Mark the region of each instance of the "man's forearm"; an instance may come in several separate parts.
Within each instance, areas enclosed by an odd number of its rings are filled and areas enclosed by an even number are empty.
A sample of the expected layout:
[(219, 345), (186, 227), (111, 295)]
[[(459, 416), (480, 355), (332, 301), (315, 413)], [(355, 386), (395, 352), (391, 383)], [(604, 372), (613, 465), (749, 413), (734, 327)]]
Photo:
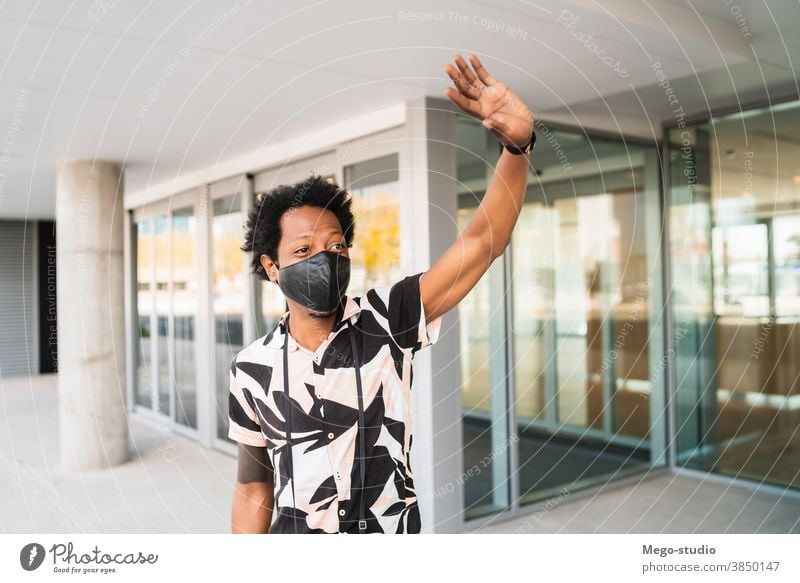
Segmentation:
[(474, 237), (482, 239), (493, 258), (501, 255), (511, 239), (511, 234), (520, 214), (527, 187), (530, 154), (515, 155), (504, 149), (496, 165), (495, 170), (486, 192), (474, 216), (462, 234), (466, 237)]
[(236, 481), (231, 518), (231, 533), (236, 534), (261, 534), (268, 533), (272, 518), (274, 498), (273, 487), (272, 483), (256, 482), (244, 484)]
[(274, 499), (274, 471), (265, 447), (253, 446), (239, 443), (238, 448), (237, 481), (236, 481), (231, 514), (231, 533), (268, 533), (272, 518)]

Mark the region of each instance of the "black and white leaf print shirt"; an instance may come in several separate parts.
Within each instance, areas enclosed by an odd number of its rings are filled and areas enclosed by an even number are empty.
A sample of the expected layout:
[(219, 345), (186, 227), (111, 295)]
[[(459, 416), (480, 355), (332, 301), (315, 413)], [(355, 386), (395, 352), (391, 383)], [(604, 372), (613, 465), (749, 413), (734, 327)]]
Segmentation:
[[(293, 476), (289, 472), (286, 437), (283, 362), (283, 345), (286, 334), (287, 311), (271, 331), (239, 351), (231, 361), (229, 401), (229, 438), (246, 445), (266, 446), (275, 476), (273, 515), (269, 533), (294, 532), (295, 516), (300, 533), (358, 533), (359, 497), (364, 494), (368, 533), (420, 533), (421, 522), (409, 458), (412, 441), (412, 361), (416, 352), (437, 342), (442, 316), (427, 324), (419, 289), (420, 272), (388, 286), (372, 288), (362, 295), (344, 297), (333, 330), (314, 353), (297, 343), (290, 334), (288, 338), (288, 358)], [(351, 322), (360, 359), (366, 432), (365, 439), (366, 480), (362, 491), (359, 468), (358, 405), (354, 363), (347, 322)], [(292, 479), (294, 483), (296, 507), (292, 504)]]

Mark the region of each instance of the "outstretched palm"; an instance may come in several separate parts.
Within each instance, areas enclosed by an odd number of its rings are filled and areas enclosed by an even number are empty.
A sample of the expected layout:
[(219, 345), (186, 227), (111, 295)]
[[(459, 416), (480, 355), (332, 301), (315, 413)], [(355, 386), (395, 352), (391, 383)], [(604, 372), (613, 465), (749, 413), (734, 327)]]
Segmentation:
[(473, 71), (460, 55), (456, 53), (455, 60), (458, 69), (449, 63), (445, 65), (445, 69), (457, 88), (447, 87), (446, 95), (461, 109), (468, 114), (482, 121), (483, 125), (501, 142), (519, 147), (525, 147), (530, 140), (533, 129), (533, 116), (523, 102), (505, 85), (491, 76), (485, 69), (476, 55), (470, 55)]

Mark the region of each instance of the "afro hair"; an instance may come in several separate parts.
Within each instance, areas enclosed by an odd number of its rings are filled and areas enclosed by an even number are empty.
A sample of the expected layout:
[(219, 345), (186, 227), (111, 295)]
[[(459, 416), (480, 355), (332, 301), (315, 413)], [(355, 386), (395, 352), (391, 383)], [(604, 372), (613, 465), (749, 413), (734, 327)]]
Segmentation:
[(255, 206), (248, 214), (244, 244), (239, 248), (243, 251), (252, 253), (252, 272), (262, 276), (264, 280), (269, 280), (260, 260), (261, 254), (266, 254), (277, 263), (278, 247), (282, 236), (280, 224), (281, 218), (286, 211), (303, 206), (313, 206), (329, 210), (335, 214), (341, 226), (347, 247), (352, 247), (354, 235), (355, 222), (352, 210), (352, 199), (347, 192), (336, 184), (312, 173), (309, 178), (290, 185), (280, 185), (257, 198)]

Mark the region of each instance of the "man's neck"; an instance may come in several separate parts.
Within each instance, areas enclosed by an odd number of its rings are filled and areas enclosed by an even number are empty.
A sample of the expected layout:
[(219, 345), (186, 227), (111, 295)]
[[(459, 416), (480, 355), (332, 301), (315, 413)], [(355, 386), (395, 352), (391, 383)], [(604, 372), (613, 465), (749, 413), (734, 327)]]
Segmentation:
[(290, 305), (289, 326), (289, 331), (292, 337), (302, 346), (312, 351), (316, 351), (319, 346), (324, 342), (332, 331), (343, 309), (343, 301), (336, 312), (328, 316), (322, 317), (315, 317), (310, 315), (304, 307), (297, 305)]

